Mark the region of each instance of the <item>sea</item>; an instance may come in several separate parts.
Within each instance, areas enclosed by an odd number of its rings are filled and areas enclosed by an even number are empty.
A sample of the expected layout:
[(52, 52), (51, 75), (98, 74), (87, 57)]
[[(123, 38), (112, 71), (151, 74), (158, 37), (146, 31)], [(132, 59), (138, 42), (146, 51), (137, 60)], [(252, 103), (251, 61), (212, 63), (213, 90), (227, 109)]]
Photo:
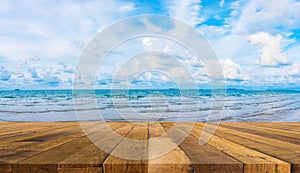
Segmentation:
[[(7, 121), (36, 121), (40, 122), (57, 121), (76, 121), (80, 120), (89, 121), (183, 121), (211, 121), (234, 122), (249, 122), (253, 121), (270, 122), (300, 122), (300, 90), (258, 90), (228, 89), (221, 94), (208, 90), (203, 89), (195, 90), (181, 90), (169, 88), (171, 89), (116, 89), (78, 90), (74, 91), (70, 90), (30, 90), (0, 91), (0, 121), (6, 122)], [(211, 116), (212, 113), (216, 113), (216, 109), (218, 116)]]

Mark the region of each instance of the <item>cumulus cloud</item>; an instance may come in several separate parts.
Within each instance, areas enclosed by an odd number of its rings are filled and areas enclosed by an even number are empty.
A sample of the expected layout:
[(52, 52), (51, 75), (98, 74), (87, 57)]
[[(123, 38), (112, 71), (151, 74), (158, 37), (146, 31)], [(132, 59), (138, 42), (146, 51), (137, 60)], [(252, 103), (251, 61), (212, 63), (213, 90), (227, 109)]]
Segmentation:
[(3, 66), (1, 66), (0, 69), (0, 80), (4, 81), (8, 81), (11, 77), (11, 72), (10, 72)]
[(108, 85), (112, 83), (113, 79), (113, 78), (112, 74), (108, 73), (104, 72), (106, 73), (102, 73), (98, 76), (97, 77), (97, 82), (98, 84), (103, 86), (104, 85)]
[[(4, 0), (0, 2), (0, 9), (1, 13), (0, 18), (0, 63), (4, 62), (5, 66), (12, 67), (10, 72), (1, 69), (1, 80), (7, 80), (11, 77), (10, 84), (29, 88), (33, 86), (40, 87), (48, 86), (51, 87), (61, 86), (64, 84), (69, 84), (65, 87), (70, 88), (76, 63), (84, 46), (99, 30), (118, 20), (128, 16), (131, 11), (135, 10), (135, 3), (114, 0), (106, 1), (71, 1), (67, 0), (62, 2), (34, 1), (30, 0), (26, 1), (21, 1), (17, 0), (14, 2)], [(58, 63), (60, 62), (68, 62), (66, 63)]]
[(74, 65), (72, 65), (61, 62), (61, 63), (58, 64), (58, 66), (57, 71), (65, 73), (74, 74), (75, 70), (75, 69)]
[(285, 69), (286, 76), (287, 75), (296, 77), (300, 77), (300, 63), (294, 63), (290, 66), (287, 66)]
[(31, 75), (31, 78), (35, 78), (33, 79), (38, 78), (38, 73), (37, 73), (35, 68), (30, 68), (29, 70), (28, 68), (28, 73), (32, 74)]
[(178, 49), (178, 45), (175, 44), (177, 43), (172, 42), (172, 41), (160, 38), (152, 37), (146, 37), (142, 39), (143, 46), (145, 51), (157, 51), (166, 53), (170, 53), (174, 54), (176, 49), (177, 47)]
[(140, 74), (134, 78), (131, 82), (131, 87), (145, 87), (149, 88), (162, 87), (176, 87), (176, 83), (170, 78), (165, 74), (157, 71), (147, 71)]
[(145, 50), (147, 51), (151, 50), (158, 51), (163, 51), (165, 46), (166, 45), (162, 45), (162, 39), (153, 37), (146, 37), (142, 39), (142, 42)]
[(205, 19), (201, 17), (200, 18), (199, 12), (202, 7), (201, 6), (201, 0), (176, 0), (169, 4), (168, 8), (170, 16), (188, 23), (189, 24), (193, 26), (195, 26), (198, 24), (202, 23)]
[(96, 34), (98, 30), (108, 25), (117, 20), (127, 16), (130, 11), (134, 9), (134, 3), (130, 2), (122, 2), (113, 0), (107, 1), (97, 1), (93, 0), (89, 1), (69, 1), (69, 0), (60, 2), (40, 1), (39, 2), (30, 0), (26, 1), (20, 1), (18, 0), (14, 2), (8, 1), (0, 1), (0, 8), (1, 13), (0, 20), (0, 48), (1, 56), (5, 57), (10, 61), (16, 63), (17, 60), (26, 57), (30, 57), (35, 54), (40, 55), (41, 63), (45, 60), (55, 62), (60, 61), (62, 57), (66, 60), (72, 61), (76, 60), (82, 49), (82, 45), (89, 40)]
[(294, 29), (299, 28), (300, 24), (299, 18), (300, 16), (300, 2), (296, 0), (272, 0), (268, 1), (256, 0), (252, 0), (250, 1), (236, 1), (231, 4), (233, 10), (231, 15), (234, 20), (228, 19), (231, 21), (230, 25), (234, 28), (234, 32), (241, 33), (239, 34), (246, 33), (254, 33), (260, 31), (277, 32), (279, 28)]
[(281, 44), (284, 38), (280, 35), (274, 36), (267, 33), (262, 32), (258, 32), (260, 33), (250, 35), (248, 38), (251, 43), (252, 44), (261, 46), (260, 53), (260, 59), (259, 59), (254, 62), (262, 66), (269, 66), (274, 67), (279, 66), (286, 65), (290, 63), (288, 59), (285, 54), (282, 53)]
[[(156, 76), (151, 73), (144, 73), (148, 71), (154, 71), (163, 73), (169, 76), (175, 81), (179, 82), (183, 87), (187, 87), (191, 85), (192, 80), (191, 75), (188, 70), (184, 67), (183, 63), (177, 60), (176, 57), (167, 55), (165, 54), (149, 52), (136, 57), (132, 58), (122, 65), (118, 70), (114, 76), (114, 83), (118, 83), (117, 87), (122, 88), (129, 86), (131, 81), (137, 76), (143, 73), (143, 74), (145, 82), (152, 81)], [(159, 78), (158, 82), (155, 83), (159, 84), (163, 81), (165, 82), (165, 78)], [(142, 83), (142, 80), (138, 80), (139, 83)], [(141, 79), (143, 78), (138, 78)]]
[(203, 66), (199, 58), (195, 56), (192, 52), (186, 49), (186, 48), (179, 44), (169, 40), (165, 40), (160, 38), (150, 37), (144, 37), (142, 41), (145, 51), (157, 51), (169, 54), (174, 56), (188, 67), (197, 68), (202, 68)]
[[(71, 84), (76, 62), (83, 48), (98, 30), (118, 20), (134, 14), (144, 14), (146, 9), (152, 8), (153, 12), (160, 14), (168, 14), (172, 17), (182, 20), (198, 29), (210, 42), (215, 50), (218, 57), (229, 57), (231, 58), (220, 60), (227, 80), (247, 81), (252, 80), (258, 84), (267, 79), (268, 83), (277, 82), (293, 78), (299, 78), (299, 37), (300, 19), (300, 2), (296, 0), (272, 0), (268, 1), (254, 0), (249, 1), (237, 0), (230, 2), (223, 0), (205, 4), (198, 0), (180, 0), (158, 3), (154, 6), (143, 7), (137, 1), (133, 2), (113, 0), (109, 1), (76, 1), (50, 2), (42, 1), (36, 2), (30, 1), (16, 1), (12, 2), (3, 0), (0, 4), (0, 34), (0, 61), (7, 69), (1, 67), (0, 78), (2, 84), (9, 80), (10, 84), (34, 86), (63, 86), (63, 84)], [(118, 55), (106, 66), (104, 71), (111, 74), (121, 63), (126, 61), (125, 57), (145, 51), (158, 51), (174, 55), (185, 65), (194, 69), (193, 73), (200, 82), (207, 82), (207, 77), (202, 66), (194, 56), (189, 54), (182, 48), (170, 42), (151, 37), (142, 39), (142, 46), (136, 48), (134, 44), (129, 44), (123, 48), (127, 54)], [(99, 84), (106, 84), (111, 82), (111, 76), (106, 76), (103, 80), (99, 80)], [(219, 20), (226, 23), (216, 23), (210, 24), (209, 17), (214, 18), (212, 22)], [(158, 67), (162, 62), (155, 63), (149, 58), (149, 62)], [(174, 68), (171, 73), (181, 73), (179, 69)], [(230, 9), (219, 7), (230, 6)], [(206, 15), (212, 11), (213, 15)], [(251, 67), (256, 72), (251, 72)], [(158, 29), (150, 25), (153, 29)], [(294, 42), (294, 46), (289, 45)], [(287, 77), (277, 77), (286, 75)], [(159, 80), (164, 81), (164, 77)], [(146, 75), (150, 79), (150, 75)]]
[(220, 61), (222, 68), (224, 76), (227, 80), (240, 81), (248, 80), (250, 78), (246, 76), (244, 71), (239, 64), (236, 63), (229, 59), (225, 59)]
[(57, 87), (60, 83), (61, 81), (58, 77), (51, 74), (46, 74), (46, 76), (44, 76), (44, 83), (49, 86), (52, 87)]

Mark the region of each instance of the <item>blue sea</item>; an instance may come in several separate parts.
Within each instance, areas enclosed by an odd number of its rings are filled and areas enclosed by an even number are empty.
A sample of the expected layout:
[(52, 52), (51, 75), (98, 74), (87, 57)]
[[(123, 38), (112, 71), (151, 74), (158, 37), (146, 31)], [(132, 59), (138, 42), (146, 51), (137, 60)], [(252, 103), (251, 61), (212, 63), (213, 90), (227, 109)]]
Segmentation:
[(267, 90), (263, 91), (255, 90), (227, 89), (225, 95), (215, 95), (209, 90), (200, 90), (194, 91), (188, 90), (166, 89), (142, 89), (120, 90), (110, 90), (79, 90), (75, 91), (69, 90), (31, 90), (9, 91), (0, 91), (0, 121), (78, 121), (77, 114), (85, 115), (85, 120), (91, 121), (177, 121), (180, 115), (182, 121), (206, 121), (211, 113), (215, 101), (224, 103), (222, 108), (223, 114), (220, 118), (214, 121), (264, 121), (273, 122), (282, 121), (286, 122), (295, 121), (300, 121), (300, 90)]

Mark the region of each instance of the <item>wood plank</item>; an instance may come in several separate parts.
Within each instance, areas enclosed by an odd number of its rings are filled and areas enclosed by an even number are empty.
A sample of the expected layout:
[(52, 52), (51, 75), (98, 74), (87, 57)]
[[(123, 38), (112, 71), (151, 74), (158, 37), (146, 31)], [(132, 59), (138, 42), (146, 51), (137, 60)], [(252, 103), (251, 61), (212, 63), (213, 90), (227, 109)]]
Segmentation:
[[(65, 143), (71, 140), (76, 137), (84, 136), (84, 134), (80, 129), (77, 129), (73, 130), (69, 130), (71, 131), (66, 130), (65, 132), (59, 133), (54, 133), (53, 136), (50, 137), (47, 135), (44, 136), (50, 138), (44, 138), (43, 140), (39, 141), (40, 140), (35, 140), (35, 138), (31, 138), (19, 141), (9, 143), (1, 145), (2, 149), (10, 150), (14, 150), (14, 149), (18, 150), (21, 149), (41, 151), (44, 151), (57, 146), (61, 144)], [(43, 138), (43, 136), (40, 137)], [(36, 138), (39, 139), (41, 138)]]
[(300, 136), (298, 132), (288, 131), (284, 130), (268, 129), (264, 129), (260, 127), (256, 127), (245, 125), (247, 124), (243, 124), (229, 123), (231, 124), (222, 123), (221, 126), (224, 126), (232, 129), (236, 129), (236, 130), (245, 132), (255, 134), (272, 138), (284, 141), (290, 142), (295, 144), (299, 144), (300, 142)]
[[(4, 142), (6, 141), (1, 141), (5, 143), (4, 144), (0, 144), (0, 147), (5, 148), (9, 148), (7, 149), (1, 149), (0, 152), (0, 162), (7, 162), (11, 164), (17, 163), (19, 161), (32, 156), (41, 152), (43, 151), (39, 150), (31, 150), (23, 146), (25, 146), (30, 144), (34, 146), (39, 142), (26, 142), (16, 141), (12, 141), (9, 139), (8, 141), (10, 142), (6, 143)], [(39, 134), (46, 134), (50, 132), (55, 132), (67, 129), (72, 128), (72, 126), (68, 126), (64, 127), (65, 125), (61, 128), (57, 127), (57, 129), (50, 131), (49, 131), (46, 133), (43, 132)], [(23, 137), (19, 138), (15, 138), (18, 139), (27, 139)], [(34, 134), (33, 136), (42, 136), (40, 135)], [(32, 135), (27, 135), (27, 137), (32, 137)], [(55, 124), (57, 123), (52, 123)], [(21, 146), (23, 147), (18, 147)]]
[(291, 173), (300, 173), (300, 163), (296, 164), (293, 164), (291, 169)]
[[(0, 161), (3, 161), (11, 163), (15, 163), (26, 158), (26, 157), (30, 157), (41, 152), (45, 150), (46, 149), (38, 149), (34, 147), (39, 143), (38, 141), (32, 142), (26, 142), (14, 141), (16, 142), (11, 142), (5, 145), (12, 147), (10, 148), (12, 149), (4, 149), (0, 150)], [(75, 126), (70, 126), (66, 128), (55, 127), (58, 129), (56, 129), (51, 131), (51, 130), (46, 133), (40, 133), (40, 135), (33, 135), (33, 138), (39, 138), (41, 139), (47, 137), (45, 136), (56, 137), (51, 134), (56, 134), (60, 132), (61, 131), (66, 131), (71, 130), (74, 128), (80, 130), (78, 125)], [(52, 143), (56, 141), (54, 139), (52, 142), (52, 138), (48, 139), (47, 138), (48, 145), (47, 143), (48, 147), (51, 143), (52, 147), (54, 147), (60, 144), (56, 143)], [(96, 123), (87, 123), (89, 124), (85, 126), (94, 126), (98, 124)], [(60, 140), (61, 140), (63, 139), (60, 138), (65, 138), (65, 136), (59, 136)], [(27, 138), (28, 141), (28, 138), (32, 137), (30, 134)], [(65, 141), (63, 142), (69, 142), (66, 140), (62, 140)], [(48, 123), (51, 124), (57, 124), (55, 123)], [(23, 147), (18, 147), (18, 146), (22, 146)], [(91, 128), (89, 129), (93, 129), (95, 128)], [(83, 132), (82, 135), (84, 135)], [(42, 144), (45, 145), (45, 144), (46, 143)], [(23, 139), (25, 138), (20, 138)], [(2, 146), (3, 148), (3, 143)]]
[(0, 122), (1, 127), (2, 125), (11, 124), (15, 124), (17, 122), (7, 122), (1, 121), (3, 122)]
[(40, 153), (40, 151), (24, 150), (18, 149), (20, 150), (0, 150), (0, 163), (1, 161), (3, 162), (12, 164), (17, 162), (26, 158), (34, 155), (38, 153)]
[[(58, 146), (35, 155), (31, 157), (29, 157), (14, 164), (13, 163), (14, 171), (14, 172), (18, 173), (29, 172), (33, 172), (42, 169), (43, 172), (57, 172), (57, 164), (71, 155), (78, 151), (83, 149), (91, 144), (91, 141), (85, 136), (81, 136), (83, 137), (75, 138), (70, 141)], [(102, 126), (92, 126), (93, 130), (91, 130), (91, 133), (97, 135), (97, 130), (101, 130)]]
[[(102, 130), (95, 125), (99, 122), (82, 122), (81, 125), (86, 129), (88, 136), (97, 139), (96, 144), (103, 145), (115, 152), (129, 157), (136, 156), (140, 156), (139, 160), (128, 160), (123, 158), (119, 158), (112, 154), (110, 156), (91, 143), (82, 130), (78, 123), (70, 122), (55, 123), (5, 123), (0, 126), (0, 132), (4, 133), (0, 137), (0, 168), (0, 173), (24, 172), (76, 172), (99, 172), (105, 170), (119, 172), (211, 172), (279, 172), (300, 172), (300, 139), (299, 135), (300, 127), (300, 123), (256, 123), (251, 122), (241, 123), (222, 123), (212, 138), (207, 144), (202, 146), (198, 145), (198, 139), (204, 125), (204, 123), (198, 123), (191, 133), (192, 134), (188, 134), (188, 123), (180, 123), (179, 128), (175, 127), (175, 132), (170, 132), (169, 130), (175, 123), (153, 123), (145, 126), (139, 125), (135, 126), (128, 123), (117, 123), (113, 122), (108, 124), (115, 132), (130, 139), (143, 140), (143, 142), (135, 146), (131, 146), (128, 141), (117, 138), (112, 135), (98, 135), (102, 133), (94, 133)], [(164, 144), (172, 146), (176, 148), (157, 158), (146, 160), (145, 158), (164, 151)], [(187, 134), (188, 137), (177, 147), (174, 141), (183, 134)], [(23, 160), (31, 160), (33, 163), (27, 163)], [(162, 138), (158, 138), (166, 133), (167, 135)], [(291, 169), (288, 168), (289, 163), (291, 163)], [(160, 139), (154, 143), (154, 139)], [(139, 150), (134, 152), (135, 148)], [(135, 127), (130, 131), (133, 126)]]
[[(148, 168), (147, 162), (148, 154), (148, 141), (147, 143), (148, 135), (148, 123), (138, 123), (120, 143), (113, 151), (109, 157), (105, 160), (103, 165), (104, 167), (104, 172), (119, 172), (126, 173), (143, 172), (147, 172)], [(137, 141), (134, 143), (127, 139), (131, 139)], [(118, 157), (116, 156), (121, 156), (122, 158)], [(130, 158), (134, 158), (134, 160), (132, 159)]]
[(25, 148), (30, 150), (34, 150), (45, 151), (68, 142), (76, 138), (78, 138), (86, 135), (85, 134), (82, 130), (83, 129), (73, 129), (75, 130), (71, 130), (64, 132), (52, 135), (48, 135), (37, 138), (39, 139), (43, 139), (35, 144), (30, 144), (23, 146)]
[(0, 162), (0, 172), (3, 173), (12, 173), (13, 169), (12, 164), (5, 162)]
[[(35, 151), (25, 150), (22, 148), (12, 148), (14, 149), (6, 150), (0, 150), (0, 162), (4, 162), (2, 161), (8, 162), (5, 164), (1, 164), (0, 168), (0, 172), (12, 172), (13, 164), (14, 163), (20, 160), (38, 153), (40, 151)], [(29, 130), (35, 129), (33, 130), (45, 128), (44, 130), (49, 127), (49, 125), (42, 126), (42, 128), (36, 127), (38, 128), (29, 128), (31, 127), (35, 127), (36, 123), (14, 123), (10, 124), (9, 128), (17, 126), (18, 127), (22, 129), (12, 128), (12, 132), (15, 130), (18, 131), (28, 132), (31, 133), (31, 131)], [(9, 142), (15, 142), (8, 138), (12, 136), (7, 136), (6, 138), (2, 138), (1, 141), (3, 143), (7, 142), (7, 138)], [(6, 133), (7, 135), (11, 135), (12, 133)], [(12, 143), (11, 143), (7, 145), (10, 145), (11, 147)], [(2, 145), (0, 144), (2, 147), (3, 145), (2, 143)]]
[(220, 130), (225, 131), (228, 133), (229, 133), (240, 136), (245, 137), (252, 140), (267, 144), (272, 145), (276, 147), (281, 147), (284, 149), (286, 149), (291, 150), (291, 151), (300, 153), (300, 144), (296, 144), (285, 141), (280, 140), (268, 137), (263, 136), (250, 133), (239, 131), (234, 130), (229, 128), (226, 128), (221, 126), (217, 128)]
[[(72, 140), (75, 138), (80, 137), (86, 135), (78, 124), (74, 122), (72, 126), (68, 126), (65, 128), (59, 128), (52, 130), (48, 130), (48, 132), (38, 133), (41, 135), (28, 136), (24, 139), (18, 141), (12, 144), (13, 143), (9, 143), (6, 145), (1, 145), (4, 146), (9, 146), (8, 149), (13, 149), (17, 146), (23, 150), (25, 149), (28, 150), (33, 150), (44, 151), (62, 144)], [(96, 128), (97, 129), (96, 125), (101, 125), (104, 123), (92, 122), (83, 124), (83, 126), (86, 130), (87, 133), (93, 132)]]
[(66, 133), (70, 130), (79, 129), (79, 127), (78, 125), (74, 126), (75, 125), (68, 125), (70, 126), (56, 127), (55, 129), (51, 129), (40, 131), (42, 132), (31, 133), (20, 136), (8, 138), (0, 141), (0, 149), (10, 149), (23, 148), (25, 145), (38, 143), (40, 141), (29, 140), (32, 139), (40, 137), (47, 135), (58, 133)]
[[(224, 138), (228, 140), (239, 144), (252, 149), (260, 152), (277, 158), (286, 162), (291, 163), (291, 169), (295, 172), (300, 172), (300, 154), (296, 152), (292, 151), (288, 149), (283, 146), (276, 146), (262, 142), (257, 141), (242, 134), (241, 135), (239, 130), (234, 130), (229, 128), (225, 128), (225, 126), (221, 126), (216, 132), (214, 135), (217, 136)], [(223, 129), (221, 128), (224, 127)]]
[(13, 173), (57, 173), (57, 168), (56, 164), (31, 164), (33, 165), (27, 164), (16, 164), (18, 165), (13, 165)]
[[(244, 164), (244, 173), (260, 172), (277, 173), (286, 173), (290, 172), (290, 164), (281, 160), (259, 152), (228, 140), (217, 136), (212, 136), (212, 137), (208, 142), (208, 144), (229, 155)], [(203, 131), (204, 125), (201, 123), (197, 123), (194, 127), (191, 133), (199, 139), (201, 134), (207, 135), (207, 133)], [(207, 124), (206, 128), (214, 127), (212, 126)]]
[[(182, 135), (187, 136), (183, 142), (178, 146), (183, 150), (184, 150), (186, 154), (194, 165), (194, 172), (197, 173), (207, 172), (214, 173), (243, 173), (243, 165), (242, 163), (227, 155), (213, 147), (207, 144), (199, 145), (199, 141), (196, 137), (189, 134), (182, 129), (174, 126), (172, 131), (169, 131), (173, 123), (161, 123), (167, 132), (169, 136), (176, 140), (175, 138)], [(179, 124), (181, 123), (176, 123)]]
[(230, 122), (232, 123), (227, 123), (225, 124), (232, 125), (239, 125), (237, 126), (243, 125), (248, 126), (253, 128), (268, 129), (283, 132), (297, 134), (299, 131), (300, 133), (300, 124), (288, 123), (276, 122), (272, 123), (260, 122), (240, 122), (238, 123), (234, 122)]
[(87, 167), (85, 168), (58, 168), (58, 173), (102, 173), (102, 167)]
[[(185, 173), (194, 172), (192, 163), (182, 150), (170, 139), (160, 123), (151, 123), (149, 126), (149, 158), (153, 158), (148, 160), (148, 173), (168, 172), (177, 173), (175, 172)], [(174, 148), (171, 150), (166, 150), (169, 148)], [(161, 157), (156, 157), (159, 156)]]
[(14, 136), (18, 134), (22, 134), (31, 133), (38, 131), (45, 130), (53, 129), (59, 127), (63, 127), (68, 126), (75, 125), (78, 123), (70, 122), (66, 123), (58, 122), (45, 123), (33, 122), (25, 122), (27, 123), (21, 122), (23, 123), (16, 123), (8, 124), (1, 126), (0, 139), (4, 138), (2, 137), (7, 137)]
[[(300, 132), (300, 123), (286, 122), (271, 122), (273, 123), (267, 122), (243, 122), (239, 124), (244, 124), (252, 126), (255, 126), (274, 129), (283, 130), (293, 131), (296, 132)], [(229, 124), (231, 123), (226, 123)]]
[[(35, 125), (39, 126), (43, 123), (27, 122), (15, 122), (13, 123), (6, 123), (0, 126), (2, 131), (1, 130), (0, 135), (5, 134), (11, 130), (24, 130), (24, 127), (33, 128), (37, 127), (33, 125)], [(46, 123), (45, 125), (47, 125)]]
[[(62, 168), (83, 168), (88, 167), (103, 166), (103, 161), (107, 158), (109, 153), (116, 147), (122, 139), (114, 136), (110, 132), (105, 129), (102, 129), (100, 134), (99, 132), (96, 137), (99, 139), (94, 139), (95, 143), (78, 152), (75, 153), (61, 162), (59, 163), (58, 167), (62, 169), (59, 170), (65, 170)], [(117, 133), (125, 137), (130, 131), (134, 125), (135, 124), (129, 123), (115, 123), (113, 127), (111, 124), (110, 128), (115, 132), (112, 133)], [(97, 145), (102, 145), (102, 147), (106, 147), (103, 152)], [(106, 151), (108, 151), (108, 153), (105, 152)]]

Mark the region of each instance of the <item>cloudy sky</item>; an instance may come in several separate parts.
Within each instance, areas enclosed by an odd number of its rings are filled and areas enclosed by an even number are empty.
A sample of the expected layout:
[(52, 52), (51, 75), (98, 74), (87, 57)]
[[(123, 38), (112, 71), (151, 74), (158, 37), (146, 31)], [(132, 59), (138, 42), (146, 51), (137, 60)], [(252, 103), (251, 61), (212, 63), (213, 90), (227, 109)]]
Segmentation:
[[(253, 0), (249, 1), (239, 0), (202, 0), (149, 1), (139, 0), (131, 1), (127, 0), (87, 1), (78, 0), (74, 1), (36, 1), (0, 0), (0, 89), (53, 89), (72, 88), (73, 78), (77, 63), (82, 51), (89, 41), (101, 30), (118, 21), (132, 16), (146, 14), (157, 14), (169, 16), (183, 21), (196, 29), (208, 40), (215, 51), (221, 65), (228, 87), (261, 89), (276, 88), (300, 88), (300, 0)], [(122, 57), (136, 51), (141, 52), (151, 50), (170, 52), (177, 50), (175, 43), (157, 38), (139, 38), (132, 44), (124, 44), (117, 52), (122, 52), (117, 56), (111, 58), (111, 62), (107, 61), (96, 79), (98, 87), (109, 87), (114, 75), (112, 69), (116, 69), (122, 66)], [(198, 86), (201, 87), (203, 83), (207, 82), (205, 70), (195, 57), (185, 53), (178, 56), (186, 66), (190, 66), (192, 75)], [(169, 87), (165, 83), (171, 83), (173, 77), (153, 72), (146, 72), (136, 77), (132, 84), (138, 83), (142, 85)]]

